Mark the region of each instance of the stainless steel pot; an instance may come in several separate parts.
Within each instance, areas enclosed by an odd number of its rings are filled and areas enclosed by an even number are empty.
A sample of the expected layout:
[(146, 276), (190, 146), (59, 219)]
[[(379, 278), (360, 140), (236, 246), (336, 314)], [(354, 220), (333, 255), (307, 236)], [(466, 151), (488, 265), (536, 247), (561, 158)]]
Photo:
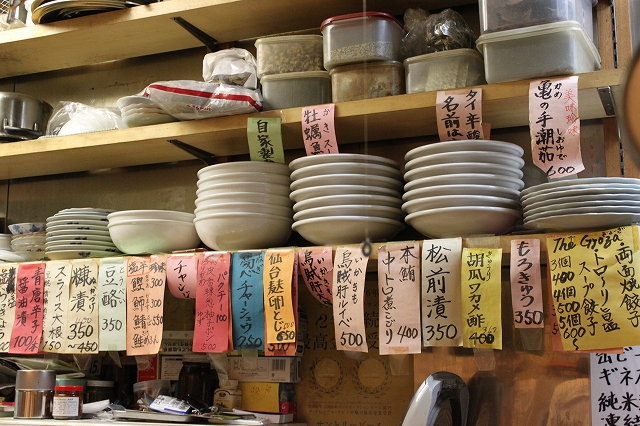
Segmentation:
[(52, 405), (56, 375), (55, 371), (51, 370), (18, 370), (16, 374), (15, 399), (14, 418), (52, 418)]
[(31, 96), (23, 94), (11, 92), (0, 92), (0, 142), (8, 142), (34, 139), (44, 135), (48, 121), (52, 113), (53, 109), (51, 105), (46, 102)]

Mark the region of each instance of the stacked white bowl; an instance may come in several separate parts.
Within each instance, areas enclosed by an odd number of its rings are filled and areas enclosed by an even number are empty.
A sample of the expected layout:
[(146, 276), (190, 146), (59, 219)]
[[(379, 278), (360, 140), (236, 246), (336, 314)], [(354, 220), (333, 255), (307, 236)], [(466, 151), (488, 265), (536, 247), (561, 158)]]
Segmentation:
[(290, 237), (293, 218), (292, 202), (289, 198), (289, 169), (285, 164), (251, 161), (239, 161), (208, 166), (198, 171), (196, 207), (194, 223), (199, 237), (206, 246), (214, 250), (231, 250), (262, 249), (281, 246), (285, 244)]
[(179, 121), (167, 113), (158, 105), (153, 101), (146, 97), (138, 95), (122, 97), (116, 102), (121, 111), (122, 118), (128, 128)]
[(522, 167), (524, 166), (523, 149), (516, 144), (500, 141), (478, 140), (438, 142), (412, 149), (405, 156), (405, 177), (406, 182), (402, 208), (407, 214), (405, 221), (424, 236), (433, 238), (466, 237), (473, 235), (499, 235), (507, 233), (518, 223), (522, 216), (518, 192), (524, 187)]
[(357, 244), (368, 238), (375, 242), (388, 240), (404, 229), (401, 194), (403, 182), (399, 164), (392, 160), (378, 156), (359, 154), (325, 154), (299, 158), (288, 164), (291, 171), (291, 199), (295, 201), (294, 207), (295, 211), (293, 229), (306, 240), (316, 245)]
[(193, 222), (195, 214), (168, 210), (126, 210), (110, 213), (107, 217), (109, 234), (115, 245), (122, 252), (128, 254), (149, 254), (170, 253), (174, 251), (195, 249), (201, 244)]

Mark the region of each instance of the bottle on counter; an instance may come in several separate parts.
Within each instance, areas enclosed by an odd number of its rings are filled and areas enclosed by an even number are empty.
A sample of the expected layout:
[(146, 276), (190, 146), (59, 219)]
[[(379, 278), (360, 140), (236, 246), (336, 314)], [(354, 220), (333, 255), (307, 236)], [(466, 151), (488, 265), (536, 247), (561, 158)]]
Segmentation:
[(219, 388), (215, 390), (214, 397), (214, 405), (222, 407), (229, 409), (233, 409), (235, 408), (240, 409), (242, 404), (242, 394), (240, 389), (238, 389), (238, 380), (228, 380), (227, 384), (223, 385)]
[(80, 419), (82, 415), (84, 386), (71, 386), (65, 385), (63, 386), (55, 386), (54, 391), (52, 410), (53, 419), (65, 420)]
[(183, 364), (179, 374), (177, 394), (177, 399), (186, 400), (188, 395), (199, 399), (210, 406), (213, 404), (213, 395), (215, 390), (219, 385), (219, 381), (217, 373), (211, 366), (210, 360), (206, 354), (195, 354), (189, 353), (183, 355)]

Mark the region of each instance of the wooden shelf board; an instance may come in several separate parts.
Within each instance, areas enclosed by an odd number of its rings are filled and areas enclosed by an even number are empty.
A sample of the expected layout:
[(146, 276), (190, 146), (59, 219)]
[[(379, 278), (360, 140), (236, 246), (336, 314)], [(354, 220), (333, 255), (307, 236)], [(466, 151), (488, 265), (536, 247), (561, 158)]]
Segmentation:
[[(194, 158), (166, 141), (176, 139), (207, 151), (217, 156), (248, 154), (246, 139), (246, 124), (248, 116), (278, 116), (282, 118), (283, 141), (285, 149), (302, 148), (301, 125), (301, 107), (277, 111), (269, 111), (248, 115), (239, 115), (85, 134), (10, 143), (0, 145), (0, 179), (7, 179), (109, 168), (179, 161)], [(387, 140), (436, 134), (435, 105), (436, 92), (429, 92), (340, 103), (336, 104), (336, 131), (339, 144), (362, 143), (366, 131), (369, 141)], [(483, 90), (484, 120), (496, 128), (528, 126), (528, 81), (481, 86)], [(593, 119), (606, 117), (596, 89), (602, 85), (614, 86), (620, 85), (626, 70), (610, 70), (584, 74), (579, 79), (580, 119)]]
[[(16, 29), (0, 32), (0, 78), (43, 72), (192, 48), (203, 45), (170, 18), (181, 17), (221, 43), (255, 38), (270, 35), (318, 28), (323, 20), (330, 17), (362, 10), (362, 2), (353, 0), (180, 0), (162, 2), (62, 21)], [(400, 15), (409, 7), (420, 7), (431, 9), (476, 3), (471, 0), (418, 0), (397, 0), (390, 2), (383, 0), (370, 0), (367, 5), (369, 10), (378, 10)]]

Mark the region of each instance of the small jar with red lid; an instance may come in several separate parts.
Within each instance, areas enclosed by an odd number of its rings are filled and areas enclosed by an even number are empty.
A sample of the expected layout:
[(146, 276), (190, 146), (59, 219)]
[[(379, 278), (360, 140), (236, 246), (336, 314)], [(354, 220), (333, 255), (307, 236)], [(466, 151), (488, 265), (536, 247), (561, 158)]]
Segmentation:
[(79, 419), (82, 417), (83, 399), (84, 386), (55, 386), (53, 399), (52, 414), (54, 419), (66, 420)]

